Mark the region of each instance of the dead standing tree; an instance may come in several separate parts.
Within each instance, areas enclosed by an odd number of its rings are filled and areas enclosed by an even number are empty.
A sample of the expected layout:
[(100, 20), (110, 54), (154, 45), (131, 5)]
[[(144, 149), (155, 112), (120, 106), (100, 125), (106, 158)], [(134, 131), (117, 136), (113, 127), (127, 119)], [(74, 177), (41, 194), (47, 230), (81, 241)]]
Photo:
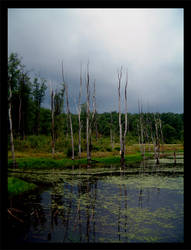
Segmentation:
[(87, 115), (86, 122), (86, 134), (87, 150), (87, 158), (88, 164), (91, 160), (90, 151), (89, 136), (89, 128), (90, 112), (90, 89), (89, 80), (90, 82), (89, 77), (89, 63), (88, 61), (87, 68), (87, 74), (86, 85), (87, 101), (87, 107), (86, 111)]
[(52, 86), (50, 90), (51, 100), (51, 118), (52, 122), (51, 123), (51, 128), (52, 142), (52, 146), (51, 144), (52, 148), (52, 155), (54, 158), (55, 152), (55, 136), (54, 121), (55, 121), (54, 118), (54, 94), (55, 96), (54, 91), (52, 88)]
[(119, 126), (120, 142), (120, 146), (121, 160), (121, 164), (124, 165), (125, 159), (124, 160), (125, 148), (125, 139), (127, 131), (127, 91), (128, 75), (126, 75), (125, 93), (125, 127), (124, 134), (122, 134), (122, 130), (121, 113), (121, 96), (120, 91), (121, 87), (122, 73), (122, 66), (120, 70), (118, 73), (118, 99), (119, 117)]
[(122, 130), (121, 115), (121, 99), (120, 90), (121, 86), (122, 72), (122, 66), (120, 70), (118, 73), (118, 101), (119, 117), (119, 125), (120, 141), (120, 147), (121, 159), (121, 163), (123, 163), (124, 159), (124, 155), (122, 141)]
[(125, 155), (125, 140), (127, 132), (127, 92), (128, 78), (128, 72), (126, 72), (126, 76), (125, 91), (125, 128), (123, 138), (123, 151)]
[(92, 136), (93, 128), (95, 127), (95, 123), (96, 107), (96, 93), (95, 82), (96, 82), (94, 79), (94, 86), (92, 102), (93, 102), (93, 110), (90, 122), (89, 131), (89, 135), (90, 147), (90, 151), (89, 149), (90, 153), (90, 158), (91, 158), (92, 142)]
[(141, 105), (138, 99), (138, 103), (139, 117), (139, 137), (140, 149), (142, 157), (146, 156), (145, 155), (145, 151), (144, 136), (144, 122), (142, 103)]
[[(155, 114), (154, 114), (155, 130), (155, 144), (154, 146), (155, 150), (155, 154), (156, 164), (159, 164), (160, 154), (160, 145), (161, 139), (163, 144), (163, 138), (162, 127), (161, 120), (158, 113), (158, 117), (157, 118)], [(160, 129), (160, 133), (159, 131)]]
[(112, 111), (110, 114), (110, 138), (112, 150), (113, 152), (114, 146), (114, 141), (113, 128), (113, 124)]
[(11, 84), (9, 81), (9, 96), (8, 100), (9, 106), (8, 110), (9, 120), (10, 130), (10, 134), (11, 150), (12, 153), (13, 167), (17, 166), (16, 165), (15, 155), (14, 146), (13, 132), (12, 123), (12, 104), (11, 106), (12, 96)]
[(74, 142), (73, 133), (72, 120), (70, 110), (69, 104), (68, 91), (68, 87), (66, 83), (65, 85), (66, 100), (67, 107), (67, 111), (69, 118), (70, 127), (71, 137), (72, 154), (72, 160), (74, 160)]
[(78, 109), (78, 115), (79, 131), (79, 152), (78, 154), (81, 159), (81, 131), (82, 127), (81, 120), (81, 104), (82, 88), (82, 69), (80, 65), (80, 89), (79, 94)]
[[(63, 88), (64, 86), (63, 91), (65, 91), (66, 96), (66, 100), (67, 116), (67, 127), (68, 125), (68, 120), (69, 118), (70, 130), (71, 138), (72, 154), (72, 160), (74, 160), (74, 140), (73, 131), (72, 120), (69, 104), (68, 90), (68, 86), (65, 82), (64, 74), (63, 65), (63, 61), (62, 64), (62, 72)], [(67, 130), (68, 132), (68, 129)]]

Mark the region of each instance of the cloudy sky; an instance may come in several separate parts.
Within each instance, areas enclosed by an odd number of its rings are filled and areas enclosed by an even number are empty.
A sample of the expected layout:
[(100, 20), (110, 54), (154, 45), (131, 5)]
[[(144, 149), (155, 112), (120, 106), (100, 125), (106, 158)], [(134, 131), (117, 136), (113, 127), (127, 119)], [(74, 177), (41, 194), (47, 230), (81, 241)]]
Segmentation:
[[(98, 112), (106, 112), (114, 110), (118, 110), (117, 80), (117, 72), (123, 65), (123, 79), (122, 84), (124, 87), (125, 81), (126, 69), (128, 69), (128, 112), (134, 113), (138, 111), (138, 99), (142, 102), (144, 111), (155, 112), (170, 112), (183, 113), (183, 42), (184, 36), (183, 9), (139, 9), (134, 9), (8, 9), (8, 53), (16, 52), (23, 58), (22, 61), (28, 69), (39, 74), (53, 84), (54, 88), (59, 88), (62, 79), (61, 74), (61, 62), (63, 61), (65, 77), (69, 86), (70, 97), (70, 104), (73, 108), (73, 112), (76, 111), (75, 105), (79, 90), (79, 86), (80, 64), (82, 64), (83, 78), (83, 102), (85, 102), (85, 75), (87, 63), (89, 59), (90, 78), (92, 86), (95, 78), (96, 81), (96, 88), (97, 108)], [(44, 101), (44, 106), (49, 108), (50, 104), (49, 91), (47, 91), (47, 95)], [(121, 95), (124, 96), (123, 87)]]

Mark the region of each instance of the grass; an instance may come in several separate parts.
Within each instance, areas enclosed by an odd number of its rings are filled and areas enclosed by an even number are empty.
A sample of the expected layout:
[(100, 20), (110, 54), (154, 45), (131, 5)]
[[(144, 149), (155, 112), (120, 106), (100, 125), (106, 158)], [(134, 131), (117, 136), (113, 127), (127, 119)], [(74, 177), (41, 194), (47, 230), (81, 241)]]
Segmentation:
[(12, 196), (13, 196), (29, 191), (34, 189), (38, 187), (35, 184), (31, 183), (29, 183), (20, 179), (13, 177), (8, 177), (8, 194)]
[[(61, 169), (65, 167), (76, 165), (82, 165), (87, 164), (86, 154), (84, 151), (82, 154), (82, 158), (75, 157), (75, 160), (71, 160), (71, 158), (67, 158), (65, 153), (61, 152), (55, 153), (55, 157), (53, 159), (51, 153), (41, 152), (35, 153), (37, 152), (27, 151), (24, 152), (18, 151), (15, 152), (16, 160), (19, 169), (51, 169), (55, 168), (57, 169)], [(93, 160), (99, 163), (110, 164), (120, 163), (120, 158), (119, 151), (116, 150), (112, 152), (102, 152), (98, 151), (96, 152), (92, 152), (92, 160)], [(141, 161), (142, 159), (141, 155), (139, 150), (140, 148), (138, 144), (133, 144), (135, 145), (127, 146), (126, 150), (125, 159), (126, 164), (136, 163)], [(179, 144), (168, 144), (163, 145), (163, 149), (165, 153), (170, 153), (175, 151), (178, 152), (183, 152), (183, 145)], [(152, 149), (152, 145), (146, 145), (146, 158), (153, 153)], [(8, 152), (8, 166), (11, 167), (12, 160), (11, 159), (11, 152)], [(148, 151), (150, 148), (150, 152)], [(162, 145), (161, 148), (162, 151)]]
[[(84, 158), (72, 160), (67, 158), (61, 159), (57, 158), (53, 159), (48, 154), (47, 157), (29, 157), (17, 158), (16, 163), (17, 161), (18, 169), (54, 169), (54, 168), (58, 169), (62, 169), (66, 167), (77, 165), (83, 165), (87, 164), (87, 158)], [(120, 163), (120, 156), (118, 155), (111, 155), (106, 154), (105, 157), (99, 157), (98, 154), (94, 158), (92, 154), (92, 163), (97, 162), (95, 163), (114, 164)], [(138, 151), (138, 153), (132, 154), (125, 156), (125, 160), (126, 164), (136, 163), (141, 161), (142, 159), (141, 155)], [(12, 161), (12, 159), (8, 159), (8, 166), (11, 167)], [(147, 152), (146, 156), (150, 155)]]

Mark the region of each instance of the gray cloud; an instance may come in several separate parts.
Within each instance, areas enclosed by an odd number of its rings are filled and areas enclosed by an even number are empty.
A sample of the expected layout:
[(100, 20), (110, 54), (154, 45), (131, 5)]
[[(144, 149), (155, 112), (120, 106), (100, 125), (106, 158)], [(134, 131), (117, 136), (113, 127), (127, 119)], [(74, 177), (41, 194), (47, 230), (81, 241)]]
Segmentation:
[[(73, 99), (70, 104), (75, 103), (75, 99), (78, 95), (79, 85), (80, 64), (81, 62), (85, 73), (87, 61), (90, 60), (90, 75), (92, 84), (96, 78), (96, 85), (98, 112), (117, 110), (117, 70), (122, 64), (124, 68), (124, 81), (125, 79), (125, 70), (128, 66), (129, 83), (128, 86), (128, 108), (129, 112), (138, 112), (137, 106), (138, 98), (141, 99), (145, 108), (149, 107), (150, 111), (169, 112), (183, 112), (183, 9), (9, 9), (8, 14), (8, 48), (9, 52), (16, 52), (23, 57), (23, 62), (28, 68), (40, 73), (45, 78), (52, 81), (56, 88), (61, 81), (61, 61), (63, 60), (65, 74), (68, 81), (70, 94)], [(46, 96), (44, 105), (48, 107), (49, 96)], [(85, 89), (83, 99), (85, 100)]]

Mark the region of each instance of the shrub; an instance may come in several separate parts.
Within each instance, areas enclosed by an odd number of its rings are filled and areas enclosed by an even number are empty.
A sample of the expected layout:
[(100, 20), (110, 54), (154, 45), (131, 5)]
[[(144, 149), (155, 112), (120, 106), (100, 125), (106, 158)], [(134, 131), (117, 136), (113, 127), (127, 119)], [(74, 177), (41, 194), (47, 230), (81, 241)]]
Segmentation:
[[(66, 153), (67, 157), (72, 157), (72, 147), (70, 147), (72, 146), (68, 147)], [(77, 156), (78, 154), (78, 147), (76, 146), (74, 146), (74, 156)]]
[(92, 151), (96, 151), (94, 152), (99, 151), (100, 151), (100, 147), (98, 145), (94, 145), (93, 143), (92, 147)]
[(37, 136), (35, 135), (31, 135), (33, 136), (28, 136), (28, 137), (27, 141), (28, 139), (31, 148), (34, 149), (44, 151), (50, 151), (51, 145), (51, 138), (47, 136), (41, 135)]
[(108, 152), (112, 152), (112, 148), (110, 147), (106, 147), (106, 151)]
[(120, 151), (120, 146), (116, 146), (114, 149), (117, 151)]

